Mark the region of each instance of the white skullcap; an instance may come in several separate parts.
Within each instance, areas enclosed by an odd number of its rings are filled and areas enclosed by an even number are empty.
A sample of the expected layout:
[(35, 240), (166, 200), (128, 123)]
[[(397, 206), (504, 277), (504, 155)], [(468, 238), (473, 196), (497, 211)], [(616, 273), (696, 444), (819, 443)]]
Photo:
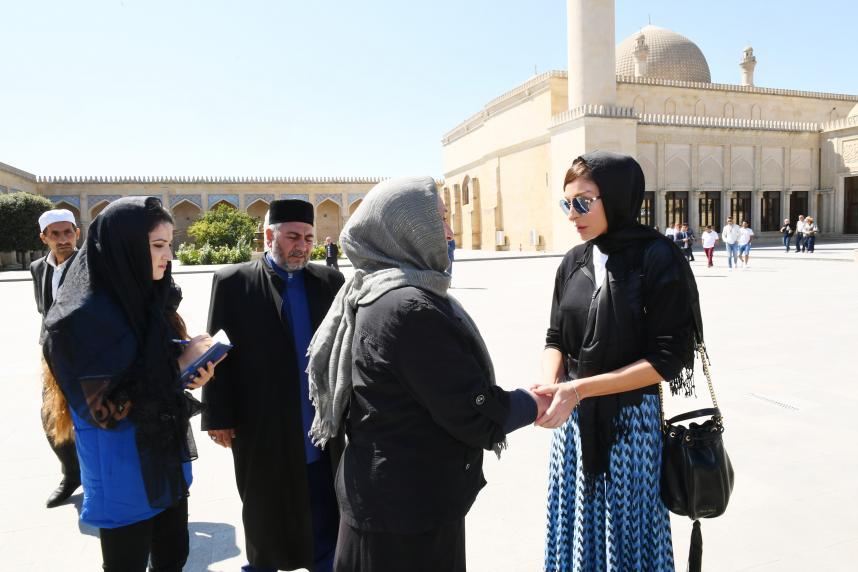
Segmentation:
[(55, 209), (44, 212), (38, 219), (41, 232), (44, 232), (47, 227), (51, 224), (59, 222), (69, 222), (76, 226), (77, 226), (73, 213), (66, 209)]

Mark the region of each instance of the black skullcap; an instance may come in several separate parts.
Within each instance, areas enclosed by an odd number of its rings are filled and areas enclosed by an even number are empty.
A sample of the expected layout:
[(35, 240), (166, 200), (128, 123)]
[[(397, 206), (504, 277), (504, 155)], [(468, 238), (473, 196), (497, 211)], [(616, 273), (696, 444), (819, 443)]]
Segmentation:
[(299, 222), (306, 223), (310, 225), (314, 225), (314, 210), (312, 204), (303, 200), (288, 199), (284, 200), (275, 200), (270, 203), (269, 210), (269, 224), (274, 224), (284, 222)]

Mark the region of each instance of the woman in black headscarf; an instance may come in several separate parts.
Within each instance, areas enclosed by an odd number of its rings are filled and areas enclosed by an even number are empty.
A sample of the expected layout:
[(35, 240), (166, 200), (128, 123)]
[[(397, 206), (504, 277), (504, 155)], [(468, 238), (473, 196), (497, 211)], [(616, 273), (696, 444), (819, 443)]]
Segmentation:
[[(46, 319), (45, 359), (62, 399), (53, 401), (55, 409), (69, 407), (81, 466), (84, 499), (80, 520), (99, 528), (105, 570), (131, 572), (150, 570), (180, 571), (188, 556), (187, 499), (191, 478), (190, 461), (197, 457), (188, 420), (198, 404), (183, 391), (179, 374), (213, 343), (206, 334), (180, 344), (175, 340), (188, 338), (183, 322), (176, 312), (182, 294), (172, 281), (170, 267), (173, 220), (157, 198), (129, 197), (112, 202), (92, 223), (86, 243), (69, 270), (63, 287)], [(192, 389), (203, 385), (212, 377), (214, 364), (208, 363), (188, 387)]]
[(569, 251), (558, 268), (543, 360), (543, 385), (534, 389), (537, 394), (554, 396), (552, 404), (536, 424), (555, 429), (551, 450), (548, 523), (545, 569), (549, 571), (610, 570), (674, 571), (669, 515), (659, 496), (661, 440), (658, 384), (665, 379), (673, 392), (692, 393), (694, 348), (703, 338), (696, 285), (688, 263), (673, 242), (637, 221), (644, 194), (644, 176), (633, 157), (598, 151), (577, 158), (565, 176), (562, 208), (585, 242)]

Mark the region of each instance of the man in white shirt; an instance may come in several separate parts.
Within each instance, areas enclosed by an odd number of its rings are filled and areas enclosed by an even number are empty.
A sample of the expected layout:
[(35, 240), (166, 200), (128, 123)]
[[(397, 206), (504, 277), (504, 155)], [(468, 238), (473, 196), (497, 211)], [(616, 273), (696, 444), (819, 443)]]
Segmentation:
[(741, 260), (743, 268), (747, 268), (751, 243), (753, 239), (754, 233), (747, 221), (743, 221), (742, 226), (739, 230), (739, 237), (737, 241), (739, 259)]
[(680, 232), (680, 223), (675, 223), (674, 225), (667, 228), (665, 235), (673, 240), (675, 240), (676, 233)]
[(804, 239), (805, 215), (799, 215), (796, 223), (795, 230), (795, 253), (801, 252), (804, 245)]
[(738, 267), (738, 243), (740, 231), (740, 227), (734, 224), (732, 218), (728, 218), (726, 225), (722, 228), (721, 238), (725, 245), (728, 258), (728, 266), (731, 272), (734, 266)]
[(714, 231), (711, 225), (708, 225), (703, 233), (701, 237), (703, 248), (707, 258), (709, 268), (714, 267), (713, 258), (714, 248), (718, 240), (718, 233)]
[[(56, 209), (45, 212), (39, 217), (40, 235), (41, 240), (50, 250), (48, 255), (31, 263), (30, 270), (33, 278), (35, 299), (38, 310), (44, 319), (53, 304), (68, 269), (77, 254), (76, 246), (80, 236), (80, 230), (77, 226), (73, 213), (65, 209)], [(57, 488), (51, 494), (45, 504), (49, 509), (62, 504), (80, 485), (80, 471), (74, 440), (55, 446), (48, 432), (48, 419), (43, 415), (42, 419), (48, 441), (61, 463), (63, 478)], [(43, 399), (47, 396), (43, 390)]]

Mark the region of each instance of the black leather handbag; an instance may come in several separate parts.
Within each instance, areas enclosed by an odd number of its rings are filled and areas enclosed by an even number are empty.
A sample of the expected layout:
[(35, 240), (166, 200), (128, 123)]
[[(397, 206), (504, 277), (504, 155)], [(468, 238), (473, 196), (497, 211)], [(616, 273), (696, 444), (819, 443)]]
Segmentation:
[[(659, 383), (662, 412), (663, 446), (660, 491), (662, 500), (671, 512), (681, 516), (687, 516), (694, 521), (689, 552), (688, 572), (700, 572), (702, 565), (702, 535), (699, 519), (717, 517), (725, 512), (733, 488), (734, 474), (732, 465), (724, 446), (722, 437), (724, 430), (723, 418), (717, 403), (709, 369), (710, 365), (704, 344), (700, 344), (698, 350), (714, 407), (692, 411), (664, 420), (664, 402), (663, 389)], [(691, 422), (687, 427), (679, 423), (701, 417), (710, 417), (701, 424)]]

